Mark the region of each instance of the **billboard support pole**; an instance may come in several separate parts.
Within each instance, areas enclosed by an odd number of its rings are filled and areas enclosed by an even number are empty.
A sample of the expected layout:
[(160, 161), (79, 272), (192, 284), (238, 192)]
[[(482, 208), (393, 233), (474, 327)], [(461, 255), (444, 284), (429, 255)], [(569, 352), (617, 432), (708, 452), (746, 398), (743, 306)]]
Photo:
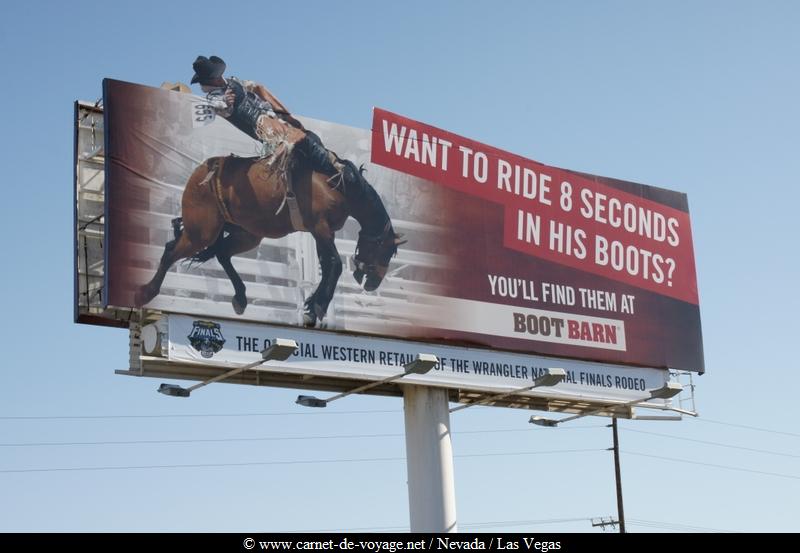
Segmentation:
[(448, 398), (446, 389), (409, 385), (403, 387), (406, 448), (411, 532), (457, 532), (453, 461)]
[(613, 447), (614, 455), (616, 488), (619, 526), (620, 530), (620, 533), (626, 533), (621, 480), (620, 454), (619, 450), (618, 427), (617, 417), (612, 417), (612, 423)]

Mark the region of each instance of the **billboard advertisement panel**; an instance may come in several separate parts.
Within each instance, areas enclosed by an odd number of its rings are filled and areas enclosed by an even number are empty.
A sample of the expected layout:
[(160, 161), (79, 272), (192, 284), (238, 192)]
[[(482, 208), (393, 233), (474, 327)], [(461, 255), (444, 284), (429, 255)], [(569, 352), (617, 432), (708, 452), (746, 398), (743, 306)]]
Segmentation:
[(289, 373), (346, 380), (379, 380), (403, 372), (403, 365), (414, 360), (418, 353), (435, 354), (440, 362), (427, 374), (404, 376), (403, 383), (441, 387), (495, 394), (528, 388), (548, 367), (565, 369), (566, 378), (556, 386), (521, 392), (529, 395), (570, 404), (594, 404), (608, 402), (625, 402), (646, 399), (649, 391), (662, 387), (669, 380), (669, 372), (657, 369), (614, 366), (577, 360), (556, 359), (531, 355), (431, 344), (422, 344), (371, 337), (351, 336), (344, 342), (340, 335), (301, 329), (219, 319), (201, 318), (182, 315), (168, 315), (162, 344), (166, 345), (165, 357), (172, 363), (203, 365), (232, 369), (258, 360), (262, 349), (269, 347), (275, 338), (289, 338), (298, 342), (298, 349), (285, 362), (272, 361), (254, 369), (258, 371)]
[[(108, 305), (151, 308), (169, 312), (482, 347), (599, 362), (703, 372), (702, 339), (687, 197), (677, 192), (550, 167), (376, 108), (371, 132), (304, 118), (289, 123), (272, 113), (259, 119), (259, 135), (248, 136), (212, 99), (106, 79), (105, 83), (107, 294)], [(320, 161), (320, 144), (333, 153)]]

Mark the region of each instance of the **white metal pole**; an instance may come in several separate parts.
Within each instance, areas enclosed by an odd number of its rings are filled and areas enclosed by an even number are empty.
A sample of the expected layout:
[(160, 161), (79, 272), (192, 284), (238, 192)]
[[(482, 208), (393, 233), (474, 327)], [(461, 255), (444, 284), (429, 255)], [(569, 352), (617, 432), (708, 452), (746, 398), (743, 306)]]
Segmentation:
[(410, 527), (411, 532), (457, 532), (457, 526), (452, 448), (448, 399), (446, 390), (422, 386), (408, 385), (403, 387), (404, 395), (405, 431), (409, 497)]

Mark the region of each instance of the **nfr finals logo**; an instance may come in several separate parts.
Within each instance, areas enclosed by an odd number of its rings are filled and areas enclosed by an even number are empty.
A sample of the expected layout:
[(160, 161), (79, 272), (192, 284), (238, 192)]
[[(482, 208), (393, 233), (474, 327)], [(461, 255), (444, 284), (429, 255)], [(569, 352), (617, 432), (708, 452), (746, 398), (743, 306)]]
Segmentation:
[(214, 354), (219, 352), (223, 347), (225, 340), (221, 332), (220, 324), (209, 321), (194, 321), (191, 333), (187, 337), (192, 347), (199, 352), (203, 358), (211, 358)]

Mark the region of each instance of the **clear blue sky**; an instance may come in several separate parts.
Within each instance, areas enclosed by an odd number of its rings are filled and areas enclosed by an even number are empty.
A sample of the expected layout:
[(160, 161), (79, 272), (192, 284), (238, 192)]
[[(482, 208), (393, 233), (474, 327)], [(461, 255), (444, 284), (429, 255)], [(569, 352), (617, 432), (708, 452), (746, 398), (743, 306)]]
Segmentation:
[[(104, 76), (152, 85), (191, 78), (191, 63), (198, 54), (223, 56), (231, 74), (265, 82), (295, 113), (368, 129), (375, 105), (545, 163), (684, 191), (690, 200), (708, 373), (696, 380), (700, 419), (665, 423), (621, 422), (623, 481), (630, 531), (683, 529), (687, 526), (727, 530), (798, 531), (800, 431), (796, 424), (799, 261), (796, 229), (800, 166), (800, 5), (796, 2), (302, 2), (138, 2), (4, 2), (0, 8), (0, 34), (5, 80), (0, 154), (5, 182), (0, 223), (4, 235), (0, 415), (0, 531), (277, 531), (408, 527), (401, 399), (367, 398), (338, 402), (323, 414), (294, 406), (295, 391), (215, 385), (184, 401), (156, 394), (157, 380), (114, 376), (113, 370), (127, 367), (127, 332), (72, 324), (72, 101), (99, 98)], [(477, 408), (453, 416), (458, 514), (462, 530), (525, 531), (593, 531), (588, 518), (615, 515), (613, 467), (606, 419), (588, 418), (556, 430), (530, 427), (526, 411)], [(338, 462), (183, 468), (18, 472), (8, 470), (293, 461), (350, 460)], [(88, 445), (36, 446), (44, 442), (92, 442)], [(150, 440), (166, 443), (100, 444), (96, 442)], [(233, 438), (270, 438), (245, 441), (200, 441)]]

